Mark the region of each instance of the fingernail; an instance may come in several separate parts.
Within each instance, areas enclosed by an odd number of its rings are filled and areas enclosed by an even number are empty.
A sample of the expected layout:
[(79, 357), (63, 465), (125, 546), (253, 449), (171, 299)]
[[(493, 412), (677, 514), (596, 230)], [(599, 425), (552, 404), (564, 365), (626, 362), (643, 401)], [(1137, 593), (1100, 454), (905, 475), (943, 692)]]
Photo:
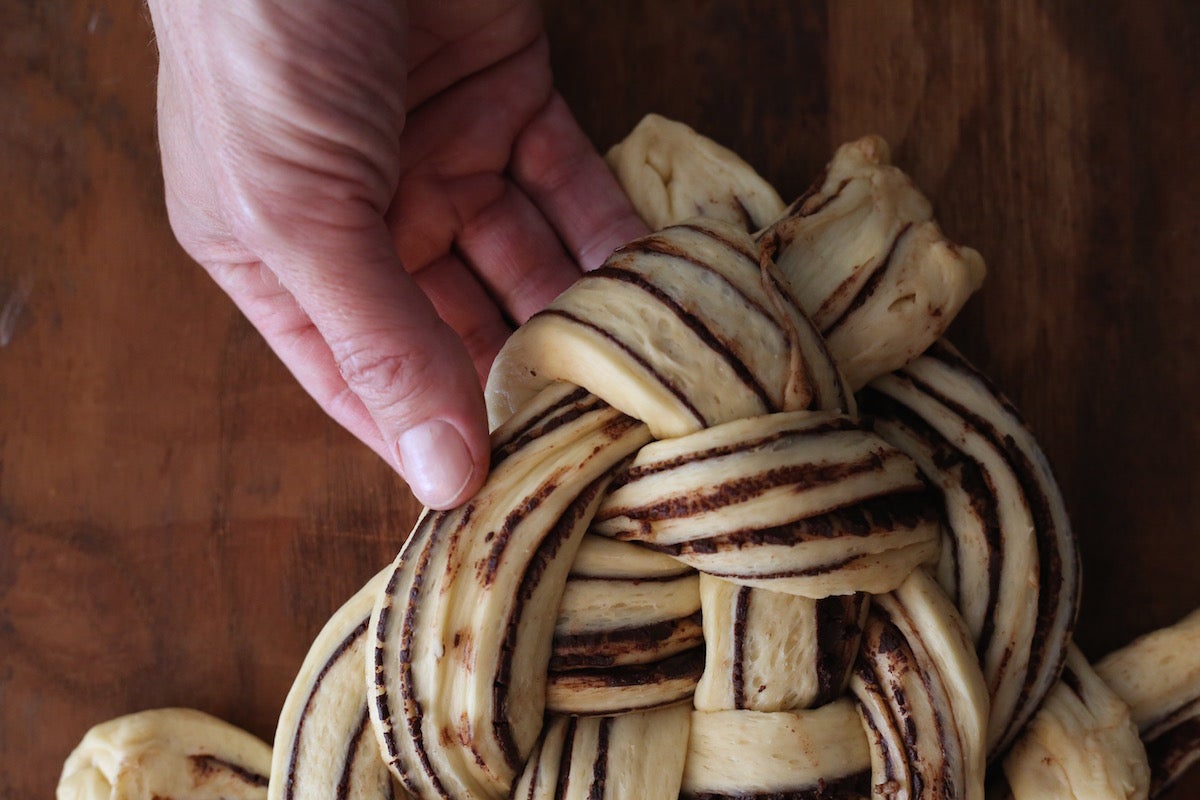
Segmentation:
[(415, 496), (431, 508), (445, 509), (455, 502), (472, 477), (474, 465), (465, 441), (454, 426), (443, 420), (430, 420), (403, 433), (398, 439), (398, 451), (402, 472)]

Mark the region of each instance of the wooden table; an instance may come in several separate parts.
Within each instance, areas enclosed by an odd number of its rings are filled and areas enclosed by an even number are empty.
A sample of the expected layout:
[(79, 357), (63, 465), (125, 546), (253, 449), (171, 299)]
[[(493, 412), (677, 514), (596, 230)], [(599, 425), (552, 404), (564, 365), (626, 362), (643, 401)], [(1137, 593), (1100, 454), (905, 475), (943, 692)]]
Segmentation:
[[(163, 210), (154, 132), (154, 51), (141, 3), (4, 1), (0, 79), (0, 334), (0, 798), (49, 797), (64, 758), (90, 724), (133, 710), (166, 705), (197, 706), (270, 738), (283, 697), (312, 637), (335, 607), (394, 554), (418, 511), (408, 492), (380, 462), (318, 411), (229, 302), (175, 244)], [(651, 110), (685, 121), (741, 153), (789, 197), (802, 191), (840, 141), (874, 130), (892, 142), (895, 158), (931, 197), (950, 236), (981, 250), (990, 265), (987, 283), (952, 329), (952, 339), (1008, 392), (1036, 431), (1061, 480), (1083, 553), (1086, 586), (1077, 640), (1092, 657), (1200, 606), (1200, 371), (1195, 363), (1200, 336), (1200, 6), (1192, 2), (829, 2), (546, 3), (560, 88), (599, 147), (608, 147)], [(1171, 796), (1200, 794), (1198, 775)]]

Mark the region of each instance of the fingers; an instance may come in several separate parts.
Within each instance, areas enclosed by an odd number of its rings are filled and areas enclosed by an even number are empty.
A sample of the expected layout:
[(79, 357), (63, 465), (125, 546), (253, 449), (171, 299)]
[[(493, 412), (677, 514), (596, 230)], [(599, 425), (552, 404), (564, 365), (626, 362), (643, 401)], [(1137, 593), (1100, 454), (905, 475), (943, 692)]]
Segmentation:
[(493, 299), (463, 262), (453, 255), (446, 255), (413, 275), (419, 287), (431, 301), (441, 317), (461, 339), (475, 367), (480, 386), (485, 383), (492, 363), (504, 342), (512, 332)]
[[(399, 470), (419, 500), (434, 508), (454, 507), (475, 493), (486, 475), (489, 447), (479, 378), (463, 345), (453, 329), (437, 315), (430, 301), (399, 263), (381, 220), (362, 230), (326, 229), (319, 246), (296, 250), (285, 243), (265, 258), (326, 345), (336, 374), (352, 394), (357, 397), (378, 430), (377, 449)], [(316, 379), (324, 404), (341, 403), (342, 413), (353, 413), (354, 401), (340, 396), (327, 372)], [(311, 336), (294, 337), (291, 351), (301, 358), (300, 373), (311, 374), (317, 361), (300, 347), (314, 345)]]
[(416, 273), (453, 246), (515, 322), (523, 322), (579, 277), (579, 267), (595, 269), (615, 248), (646, 231), (606, 166), (550, 85), (546, 41), (541, 38), (512, 57), (432, 98), (409, 117), (401, 160), (402, 179), (387, 216), (395, 228), (395, 245), (408, 269)]
[(535, 40), (542, 32), (541, 16), (537, 4), (521, 0), (493, 0), (469, 3), (447, 3), (443, 0), (418, 0), (407, 3), (411, 28), (407, 101), (410, 112), (451, 86), (523, 49)]
[(504, 180), (504, 188), (497, 200), (467, 221), (458, 235), (458, 246), (481, 278), (518, 324), (522, 324), (556, 297), (580, 276), (580, 269), (566, 252), (556, 234), (543, 215), (522, 191), (510, 182)]
[(554, 92), (548, 102), (523, 130), (513, 149), (510, 173), (550, 222), (579, 265), (586, 271), (596, 268), (617, 247), (647, 232), (609, 170), (572, 116), (561, 96)]
[(511, 56), (432, 97), (411, 113), (405, 124), (403, 146), (399, 161), (401, 175), (415, 173), (450, 178), (486, 173), (502, 173), (510, 161), (512, 143), (553, 93), (548, 63), (548, 46), (543, 36)]
[(271, 271), (260, 262), (210, 267), (213, 278), (266, 340), (268, 344), (305, 390), (329, 416), (391, 464), (393, 459), (385, 450), (379, 429), (360, 399), (349, 389), (339, 373), (328, 346), (308, 317)]
[[(547, 304), (579, 277), (580, 269), (564, 249), (554, 229), (524, 193), (505, 177), (495, 173), (474, 175), (435, 182), (414, 178), (403, 183), (388, 214), (395, 226), (394, 241), (404, 263), (423, 287), (426, 274), (447, 278), (441, 255), (452, 246), (475, 275), (456, 274), (455, 287), (471, 284), (493, 307), (498, 303), (514, 323), (521, 324)], [(450, 318), (463, 319), (462, 306), (476, 316), (486, 304), (458, 291), (432, 294), (426, 289), (438, 311), (447, 322), (466, 337), (461, 325)], [(458, 220), (456, 231), (444, 227), (447, 218)], [(445, 232), (441, 238), (435, 236), (440, 221)]]

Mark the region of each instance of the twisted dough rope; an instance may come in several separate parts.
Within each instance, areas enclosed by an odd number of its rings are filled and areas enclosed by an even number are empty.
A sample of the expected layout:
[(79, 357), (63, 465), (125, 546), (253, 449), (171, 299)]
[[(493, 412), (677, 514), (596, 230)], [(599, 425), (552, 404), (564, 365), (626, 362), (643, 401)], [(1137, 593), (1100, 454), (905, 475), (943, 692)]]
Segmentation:
[[(1078, 564), (1059, 495), (1037, 445), (996, 390), (947, 345), (934, 343), (983, 275), (978, 254), (944, 241), (926, 203), (871, 137), (841, 148), (815, 188), (788, 208), (744, 162), (680, 125), (649, 117), (611, 156), (619, 178), (657, 233), (624, 248), (515, 335), (494, 368), (488, 403), (496, 429), (493, 476), (478, 497), (458, 511), (424, 515), (397, 560), (338, 611), (315, 642), (280, 716), (270, 797), (405, 797), (387, 766), (419, 797), (859, 797), (982, 797), (985, 753), (997, 758), (1027, 729), (1004, 763), (1016, 796), (1072, 796), (1093, 776), (1096, 753), (1114, 765), (1109, 784), (1138, 797), (1146, 756), (1105, 682), (1144, 717), (1143, 737), (1157, 736), (1156, 791), (1182, 770), (1193, 752), (1200, 670), (1164, 664), (1158, 649), (1136, 642), (1096, 681), (1077, 653), (1057, 685), (1078, 600)], [(1172, 691), (1121, 690), (1146, 674), (1175, 676)], [(868, 417), (858, 420), (852, 388)], [(1049, 765), (1057, 783), (1036, 778)]]
[(193, 800), (263, 800), (267, 797), (272, 755), (270, 746), (250, 734), (226, 722), (193, 709), (169, 708), (149, 710), (116, 718), (93, 727), (66, 760), (56, 793), (59, 800), (99, 800), (110, 797), (116, 800), (142, 800), (182, 798)]
[[(521, 772), (530, 763), (544, 770), (543, 754), (528, 758), (542, 726), (544, 696), (552, 713), (675, 715), (660, 709), (693, 695), (702, 675), (695, 647), (626, 664), (599, 663), (543, 677), (552, 655), (554, 616), (567, 582), (547, 588), (587, 535), (634, 541), (698, 569), (708, 677), (688, 729), (664, 722), (652, 761), (685, 766), (663, 795), (703, 796), (819, 792), (865, 793), (870, 785), (920, 785), (982, 798), (987, 692), (964, 622), (918, 565), (936, 558), (941, 508), (912, 459), (856, 422), (853, 396), (834, 362), (853, 365), (851, 387), (909, 361), (939, 335), (983, 274), (977, 253), (945, 244), (906, 178), (881, 164), (882, 143), (870, 139), (836, 157), (822, 186), (759, 237), (712, 219), (675, 224), (622, 249), (519, 330), (496, 360), (487, 393), (500, 451), (522, 442), (497, 468), (523, 456), (519, 489), (504, 472), (472, 504), (419, 528), (401, 555), (371, 627), (376, 643), (376, 702), (370, 704), (389, 760), (410, 791), (420, 796), (504, 797), (515, 783), (531, 797), (564, 777), (534, 779)], [(803, 707), (839, 694), (847, 683), (867, 605), (861, 662), (852, 683), (872, 736), (855, 720), (844, 751), (804, 771), (760, 767), (741, 757), (742, 775), (704, 771), (705, 755), (687, 751), (717, 717), (721, 732), (754, 725), (755, 739), (777, 742), (828, 712)], [(840, 272), (830, 297), (794, 300), (788, 276), (808, 251), (824, 254), (824, 269)], [(775, 670), (749, 608), (779, 612), (775, 630), (809, 656)], [(637, 437), (596, 435), (601, 422), (584, 424), (598, 401), (625, 420), (639, 420)], [(564, 472), (579, 456), (538, 456), (535, 449), (554, 436), (553, 454), (578, 441), (597, 468), (573, 480)], [(867, 205), (868, 235), (858, 234), (850, 265), (838, 261), (836, 241)], [(597, 796), (608, 795), (612, 763), (595, 761), (589, 785)], [(557, 520), (577, 495), (569, 526), (530, 523), (531, 511), (553, 503), (548, 520)], [(515, 547), (515, 577), (502, 594), (492, 572)], [(861, 331), (882, 326), (907, 332), (881, 347)], [(596, 502), (594, 481), (637, 451)], [(694, 614), (695, 602), (680, 607), (662, 630), (673, 632)], [(1069, 533), (1038, 527), (1072, 560)], [(826, 309), (820, 332), (799, 309)], [(608, 752), (621, 731), (601, 726)], [(1075, 611), (1065, 602), (1063, 629)], [(625, 625), (609, 638), (630, 638)]]

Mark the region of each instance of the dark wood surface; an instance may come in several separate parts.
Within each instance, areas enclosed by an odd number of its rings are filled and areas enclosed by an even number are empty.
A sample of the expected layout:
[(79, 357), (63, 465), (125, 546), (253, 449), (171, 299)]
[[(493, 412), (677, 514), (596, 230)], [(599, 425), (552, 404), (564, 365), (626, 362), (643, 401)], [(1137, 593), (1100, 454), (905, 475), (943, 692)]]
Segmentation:
[[(284, 695), (312, 637), (337, 605), (394, 555), (418, 508), (382, 463), (319, 413), (229, 302), (175, 244), (165, 220), (153, 125), (155, 60), (150, 29), (139, 3), (0, 0), (0, 480), (0, 798), (49, 797), (65, 757), (89, 725), (125, 712), (163, 705), (198, 706), (269, 738)], [(1200, 331), (1200, 5), (1192, 2), (829, 2), (547, 2), (545, 6), (559, 86), (598, 146), (608, 147), (651, 110), (683, 120), (741, 153), (788, 196), (800, 193), (841, 140), (878, 131), (933, 201), (949, 235), (982, 251), (989, 265), (988, 281), (952, 329), (952, 339), (1003, 387), (1026, 415), (1059, 475), (1084, 555), (1085, 592), (1077, 640), (1092, 657), (1200, 606), (1200, 371), (1195, 367)], [(1195, 775), (1171, 796), (1200, 797)]]

